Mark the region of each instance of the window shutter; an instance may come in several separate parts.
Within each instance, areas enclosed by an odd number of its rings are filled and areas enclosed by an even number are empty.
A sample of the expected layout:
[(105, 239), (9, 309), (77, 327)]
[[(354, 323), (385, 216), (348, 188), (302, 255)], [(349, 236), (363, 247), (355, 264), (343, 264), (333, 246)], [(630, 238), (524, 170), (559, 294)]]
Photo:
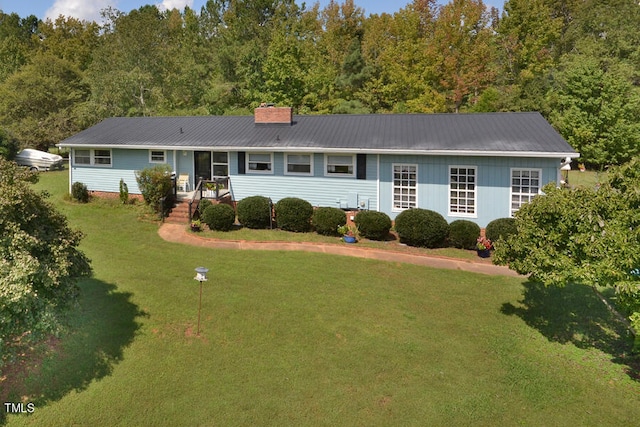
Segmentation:
[(238, 174), (241, 175), (246, 174), (246, 152), (238, 152)]
[(366, 154), (357, 154), (356, 165), (356, 178), (362, 180), (366, 180)]

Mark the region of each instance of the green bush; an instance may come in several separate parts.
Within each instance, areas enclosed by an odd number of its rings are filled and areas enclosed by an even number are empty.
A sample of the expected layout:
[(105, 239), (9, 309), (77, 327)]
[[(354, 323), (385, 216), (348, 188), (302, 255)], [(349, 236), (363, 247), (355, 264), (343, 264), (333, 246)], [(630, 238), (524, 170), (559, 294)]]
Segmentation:
[(205, 208), (201, 217), (201, 221), (206, 224), (211, 230), (222, 231), (228, 231), (232, 229), (235, 222), (236, 215), (234, 209), (230, 206), (226, 204), (212, 204)]
[(143, 197), (146, 204), (150, 206), (158, 212), (161, 210), (161, 200), (166, 197), (165, 208), (171, 205), (173, 201), (172, 193), (173, 185), (171, 177), (172, 168), (166, 164), (161, 164), (135, 172), (136, 180)]
[(237, 205), (237, 211), (238, 221), (245, 227), (253, 229), (261, 229), (268, 228), (271, 224), (271, 202), (268, 197), (260, 196), (253, 196), (240, 200)]
[(396, 217), (395, 228), (400, 238), (400, 241), (411, 246), (434, 248), (443, 246), (449, 234), (449, 225), (442, 215), (434, 211), (417, 208), (403, 211)]
[(392, 224), (391, 220), (388, 215), (382, 212), (372, 211), (360, 211), (355, 216), (354, 221), (358, 228), (359, 232), (363, 237), (374, 240), (384, 240), (388, 237)]
[(89, 193), (87, 187), (84, 183), (80, 182), (76, 182), (72, 184), (71, 192), (73, 199), (78, 201), (82, 203), (87, 203), (89, 200)]
[(129, 202), (129, 192), (128, 187), (124, 180), (121, 178), (119, 186), (119, 196), (121, 203), (126, 204)]
[(508, 238), (509, 236), (517, 233), (516, 223), (514, 218), (500, 218), (490, 222), (487, 226), (485, 230), (485, 236), (494, 243), (499, 240)]
[(480, 227), (474, 222), (467, 220), (454, 220), (449, 226), (450, 231), (449, 234), (449, 245), (461, 249), (475, 249), (478, 237), (480, 236)]
[(204, 198), (200, 200), (198, 207), (198, 213), (199, 213), (201, 217), (202, 215), (207, 208), (213, 205), (211, 201), (208, 199)]
[(318, 234), (332, 236), (337, 236), (339, 235), (337, 231), (338, 227), (345, 225), (347, 221), (345, 212), (339, 208), (329, 207), (320, 207), (315, 210), (312, 219), (312, 223), (315, 230)]
[(308, 201), (297, 198), (290, 197), (288, 198), (283, 198), (275, 204), (275, 214), (278, 227), (283, 230), (295, 232), (308, 232), (311, 228), (311, 219), (313, 215), (313, 207)]

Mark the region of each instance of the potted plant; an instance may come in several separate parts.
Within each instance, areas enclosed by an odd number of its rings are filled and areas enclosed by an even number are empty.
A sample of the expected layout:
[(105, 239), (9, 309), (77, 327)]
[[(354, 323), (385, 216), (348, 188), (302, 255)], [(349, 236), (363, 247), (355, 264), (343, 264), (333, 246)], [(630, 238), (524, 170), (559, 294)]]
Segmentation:
[(191, 221), (190, 228), (191, 226), (191, 231), (196, 232), (202, 231), (201, 230), (201, 221), (198, 219)]
[(215, 195), (215, 193), (218, 189), (219, 188), (217, 183), (213, 182), (208, 182), (205, 184), (205, 188), (207, 192), (207, 197), (214, 197)]
[(488, 258), (490, 255), (490, 251), (492, 247), (492, 242), (488, 239), (482, 236), (480, 236), (477, 240), (476, 247), (477, 253), (479, 257), (484, 258)]
[(357, 226), (354, 224), (349, 225), (345, 224), (337, 228), (338, 233), (343, 235), (343, 241), (346, 243), (356, 243), (359, 238), (359, 234)]

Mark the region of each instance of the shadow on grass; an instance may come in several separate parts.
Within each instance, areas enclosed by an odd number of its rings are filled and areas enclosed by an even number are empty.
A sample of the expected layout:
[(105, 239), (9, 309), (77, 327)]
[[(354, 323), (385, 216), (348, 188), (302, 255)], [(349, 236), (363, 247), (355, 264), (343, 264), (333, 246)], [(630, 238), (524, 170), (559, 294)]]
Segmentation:
[[(47, 349), (34, 359), (27, 368), (28, 373), (22, 378), (10, 380), (14, 388), (8, 392), (9, 401), (18, 402), (25, 400), (34, 403), (36, 408), (45, 406), (48, 402), (58, 400), (71, 391), (80, 391), (86, 389), (91, 382), (111, 374), (115, 365), (123, 359), (124, 350), (133, 340), (140, 326), (138, 319), (146, 315), (131, 300), (132, 294), (118, 291), (115, 285), (92, 279), (86, 279), (79, 282), (81, 293), (78, 307), (70, 313), (68, 332), (60, 339), (52, 339)], [(6, 414), (4, 410), (0, 410), (0, 424), (4, 424)]]
[(626, 366), (626, 371), (631, 378), (640, 381), (640, 359), (631, 355), (632, 344), (630, 335), (627, 329), (603, 303), (589, 286), (575, 284), (571, 284), (564, 287), (546, 286), (540, 283), (528, 281), (524, 284), (524, 295), (519, 307), (507, 302), (501, 308), (501, 313), (508, 315), (516, 315), (545, 336), (550, 341), (562, 343), (570, 343), (581, 349), (596, 348), (610, 355), (612, 361)]

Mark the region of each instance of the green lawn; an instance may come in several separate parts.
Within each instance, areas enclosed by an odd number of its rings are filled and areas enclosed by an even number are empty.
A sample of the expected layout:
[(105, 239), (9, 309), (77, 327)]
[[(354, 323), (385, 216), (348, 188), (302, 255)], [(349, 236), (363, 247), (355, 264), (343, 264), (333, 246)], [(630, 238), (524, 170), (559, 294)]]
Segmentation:
[[(93, 261), (95, 277), (81, 281), (81, 301), (70, 321), (71, 331), (60, 340), (57, 353), (49, 355), (14, 395), (36, 403), (33, 415), (9, 415), (6, 425), (156, 426), (233, 425), (366, 425), (577, 425), (610, 426), (633, 425), (640, 419), (640, 380), (625, 356), (628, 346), (622, 331), (589, 288), (546, 289), (521, 280), (313, 253), (212, 250), (167, 243), (158, 237), (156, 223), (139, 220), (140, 208), (102, 201), (79, 205), (64, 200), (66, 173), (44, 173), (39, 187), (50, 190), (53, 202), (69, 217), (71, 225), (85, 232), (82, 248)], [(196, 336), (198, 289), (194, 268), (201, 265), (211, 269), (203, 292), (201, 337)]]

